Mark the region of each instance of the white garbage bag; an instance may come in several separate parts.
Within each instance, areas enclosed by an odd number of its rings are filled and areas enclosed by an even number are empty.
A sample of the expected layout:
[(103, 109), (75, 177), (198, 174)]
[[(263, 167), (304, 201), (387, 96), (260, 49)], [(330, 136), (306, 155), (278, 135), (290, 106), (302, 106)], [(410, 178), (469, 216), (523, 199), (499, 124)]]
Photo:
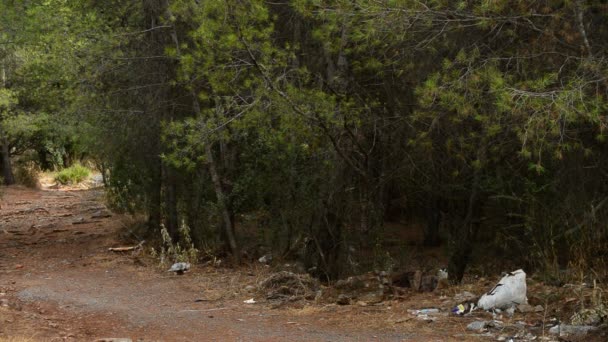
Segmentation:
[(497, 285), (479, 299), (478, 306), (484, 310), (497, 309), (505, 309), (522, 304), (527, 304), (527, 297), (526, 274), (523, 270), (519, 269), (506, 275), (499, 281)]

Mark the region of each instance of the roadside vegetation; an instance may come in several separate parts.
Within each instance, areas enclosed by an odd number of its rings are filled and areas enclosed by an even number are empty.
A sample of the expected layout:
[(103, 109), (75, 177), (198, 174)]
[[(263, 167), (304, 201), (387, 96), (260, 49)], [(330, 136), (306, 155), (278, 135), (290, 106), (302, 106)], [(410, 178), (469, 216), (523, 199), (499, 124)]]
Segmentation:
[[(0, 173), (6, 185), (20, 181), (35, 185), (32, 171), (62, 170), (55, 177), (60, 184), (79, 183), (90, 174), (79, 162), (93, 161), (103, 173), (107, 196), (114, 209), (145, 219), (142, 236), (163, 236), (162, 254), (173, 259), (219, 256), (237, 263), (271, 254), (277, 260), (297, 260), (313, 277), (331, 281), (371, 270), (386, 271), (404, 269), (415, 256), (438, 250), (442, 258), (428, 263), (430, 269), (446, 261), (451, 284), (459, 283), (470, 269), (480, 273), (523, 268), (556, 285), (573, 280), (608, 282), (608, 68), (608, 4), (600, 1), (273, 1), (107, 0), (93, 1), (0, 1)], [(403, 242), (413, 228), (422, 236), (414, 247)], [(28, 160), (28, 172), (19, 172), (18, 160)]]
[(88, 168), (78, 163), (73, 165), (60, 171), (56, 174), (54, 179), (59, 183), (64, 185), (69, 184), (76, 184), (80, 183), (85, 180), (90, 176), (91, 172)]

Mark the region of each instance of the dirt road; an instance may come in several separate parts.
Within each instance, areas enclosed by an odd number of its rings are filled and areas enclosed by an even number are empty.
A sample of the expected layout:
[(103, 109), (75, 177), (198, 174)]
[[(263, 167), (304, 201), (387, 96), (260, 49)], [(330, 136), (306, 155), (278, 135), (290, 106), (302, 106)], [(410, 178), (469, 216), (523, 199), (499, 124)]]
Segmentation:
[(170, 274), (132, 253), (121, 254), (110, 252), (107, 248), (121, 245), (119, 232), (124, 231), (124, 219), (109, 212), (103, 204), (101, 190), (32, 190), (19, 187), (4, 188), (0, 215), (0, 340), (18, 337), (38, 341), (92, 341), (104, 338), (129, 338), (135, 341), (401, 341), (464, 340), (474, 340), (483, 338), (466, 332), (465, 328), (469, 321), (460, 318), (444, 317), (444, 324), (430, 323), (413, 319), (406, 309), (438, 304), (438, 294), (420, 295), (401, 302), (391, 301), (369, 306), (343, 306), (312, 303), (274, 309), (262, 299), (256, 304), (243, 304), (244, 300), (255, 296), (244, 290), (247, 285), (255, 284), (267, 270), (257, 264), (237, 270), (207, 266), (196, 266), (183, 277)]

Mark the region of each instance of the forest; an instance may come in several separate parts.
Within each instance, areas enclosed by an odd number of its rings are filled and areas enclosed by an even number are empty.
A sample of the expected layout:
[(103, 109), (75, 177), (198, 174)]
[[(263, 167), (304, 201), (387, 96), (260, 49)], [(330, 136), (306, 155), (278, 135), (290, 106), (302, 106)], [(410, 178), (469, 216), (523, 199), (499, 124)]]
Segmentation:
[[(0, 174), (5, 185), (26, 182), (38, 172), (58, 170), (82, 163), (98, 170), (103, 176), (106, 198), (112, 210), (140, 217), (139, 235), (160, 239), (162, 232), (171, 242), (194, 246), (203, 258), (219, 257), (237, 265), (267, 254), (281, 260), (297, 260), (312, 275), (326, 282), (373, 270), (394, 270), (406, 266), (412, 250), (440, 249), (446, 258), (450, 283), (459, 284), (467, 270), (526, 269), (558, 284), (573, 273), (608, 281), (608, 2), (603, 0), (335, 0), (220, 1), (216, 0), (4, 0), (0, 2)], [(415, 227), (423, 238), (414, 246), (400, 238)]]

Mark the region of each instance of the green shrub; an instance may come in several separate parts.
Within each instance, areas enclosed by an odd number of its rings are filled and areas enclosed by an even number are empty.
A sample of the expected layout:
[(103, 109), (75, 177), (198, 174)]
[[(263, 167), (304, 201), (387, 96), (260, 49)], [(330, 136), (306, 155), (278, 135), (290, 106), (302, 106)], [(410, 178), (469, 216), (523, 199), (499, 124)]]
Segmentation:
[(90, 174), (90, 170), (87, 168), (79, 164), (75, 164), (68, 168), (64, 169), (57, 173), (54, 180), (62, 184), (77, 184), (85, 180)]

